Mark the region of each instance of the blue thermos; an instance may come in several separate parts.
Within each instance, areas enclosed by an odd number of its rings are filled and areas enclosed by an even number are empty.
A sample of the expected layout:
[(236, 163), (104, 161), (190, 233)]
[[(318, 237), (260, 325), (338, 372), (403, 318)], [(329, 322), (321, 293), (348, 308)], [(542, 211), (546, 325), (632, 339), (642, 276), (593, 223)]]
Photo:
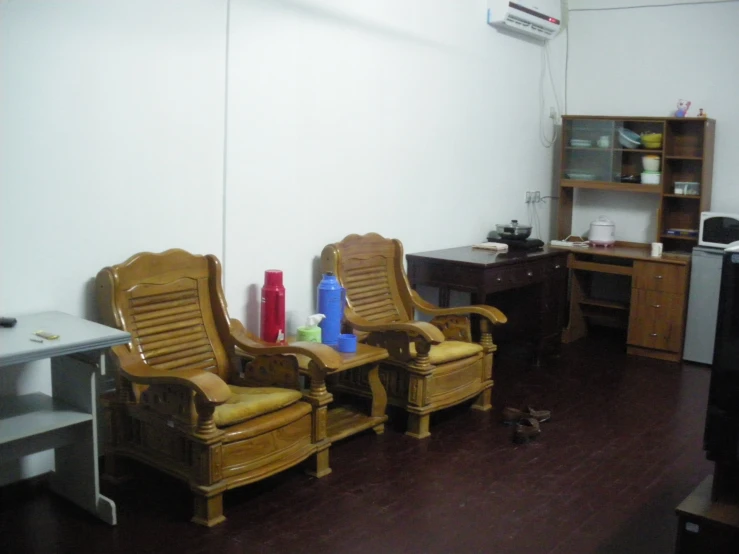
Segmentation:
[(321, 335), (321, 343), (335, 347), (338, 345), (338, 338), (341, 332), (341, 328), (345, 301), (345, 290), (339, 283), (335, 275), (331, 272), (327, 272), (323, 276), (319, 284), (317, 293), (318, 301), (318, 313), (325, 314), (325, 319), (318, 324), (322, 328)]

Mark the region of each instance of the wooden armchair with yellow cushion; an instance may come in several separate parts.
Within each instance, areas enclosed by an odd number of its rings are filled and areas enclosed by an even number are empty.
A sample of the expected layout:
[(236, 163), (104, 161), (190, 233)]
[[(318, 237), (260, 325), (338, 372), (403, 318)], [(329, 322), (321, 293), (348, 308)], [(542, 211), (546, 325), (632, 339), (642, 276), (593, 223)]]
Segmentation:
[[(252, 483), (310, 459), (313, 473), (319, 476), (329, 473), (324, 411), (331, 395), (304, 397), (300, 390), (296, 353), (309, 357), (315, 376), (339, 367), (341, 357), (331, 348), (321, 344), (295, 343), (288, 346), (265, 344), (248, 334), (240, 322), (228, 317), (221, 281), (221, 268), (216, 256), (195, 256), (182, 250), (170, 250), (160, 254), (138, 253), (122, 263), (100, 270), (96, 281), (101, 318), (106, 324), (131, 332), (131, 343), (113, 348), (113, 360), (118, 368), (115, 399), (110, 401), (111, 441), (106, 457), (106, 470), (114, 474), (119, 455), (138, 459), (187, 482), (194, 494), (194, 522), (211, 527), (223, 521), (222, 495), (225, 490)], [(248, 363), (243, 365), (237, 354), (248, 354)]]
[[(347, 303), (345, 317), (347, 324), (368, 343), (388, 350), (390, 356), (381, 366), (381, 379), (387, 390), (389, 403), (404, 408), (409, 414), (407, 434), (420, 439), (429, 436), (429, 421), (431, 413), (476, 397), (472, 408), (490, 411), (494, 344), (491, 332), (492, 325), (506, 323), (506, 317), (496, 308), (484, 305), (441, 309), (425, 301), (410, 287), (404, 267), (402, 243), (371, 233), (363, 236), (349, 235), (338, 243), (327, 245), (322, 252), (322, 271), (335, 273), (346, 292)], [(341, 374), (335, 390), (368, 397), (366, 380), (349, 372)], [(479, 342), (473, 342), (470, 316), (474, 314), (479, 318)], [(415, 321), (415, 310), (434, 316), (431, 322)]]

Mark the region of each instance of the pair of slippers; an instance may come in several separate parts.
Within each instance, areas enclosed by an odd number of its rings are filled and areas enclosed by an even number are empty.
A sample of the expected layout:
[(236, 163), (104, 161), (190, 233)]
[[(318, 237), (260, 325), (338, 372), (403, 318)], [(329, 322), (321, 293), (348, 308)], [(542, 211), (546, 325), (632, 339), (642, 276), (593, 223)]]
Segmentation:
[(537, 410), (529, 406), (525, 408), (519, 409), (508, 407), (504, 408), (502, 413), (504, 425), (514, 425), (513, 441), (516, 443), (526, 443), (537, 438), (541, 432), (540, 422), (541, 423), (551, 420), (551, 411), (547, 410)]

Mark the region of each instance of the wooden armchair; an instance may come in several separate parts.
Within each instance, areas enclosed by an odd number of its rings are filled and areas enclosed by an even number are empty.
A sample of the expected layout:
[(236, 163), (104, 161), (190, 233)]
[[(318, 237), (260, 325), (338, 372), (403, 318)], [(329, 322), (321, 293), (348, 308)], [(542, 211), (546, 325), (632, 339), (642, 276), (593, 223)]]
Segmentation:
[[(338, 353), (323, 344), (295, 343), (288, 346), (265, 344), (248, 334), (240, 322), (228, 317), (221, 281), (221, 268), (216, 256), (194, 256), (182, 250), (170, 250), (160, 254), (138, 253), (121, 264), (102, 269), (97, 276), (98, 305), (104, 323), (131, 332), (131, 343), (113, 348), (113, 358), (118, 367), (115, 399), (110, 401), (111, 441), (106, 457), (106, 471), (114, 475), (118, 456), (135, 458), (187, 482), (194, 494), (194, 522), (211, 527), (223, 521), (222, 496), (223, 491), (263, 479), (312, 457), (311, 472), (319, 477), (329, 473), (325, 413), (330, 394), (302, 396), (295, 353), (309, 357), (313, 374), (318, 378), (341, 363)], [(237, 356), (240, 350), (250, 357), (245, 366)]]
[[(476, 397), (473, 408), (486, 411), (491, 409), (491, 398), (493, 353), (496, 349), (491, 335), (491, 325), (506, 323), (506, 317), (496, 308), (484, 305), (440, 309), (425, 301), (410, 287), (404, 267), (402, 243), (371, 233), (363, 236), (349, 235), (340, 242), (326, 246), (322, 253), (322, 270), (334, 272), (346, 290), (347, 302), (345, 316), (347, 324), (368, 343), (388, 350), (390, 356), (381, 367), (381, 379), (387, 390), (389, 403), (403, 408), (410, 414), (406, 434), (420, 439), (429, 436), (429, 421), (431, 413)], [(369, 395), (366, 382), (349, 372), (340, 375), (336, 390), (364, 396)], [(473, 342), (470, 318), (472, 314), (479, 317), (479, 343)], [(432, 315), (432, 322), (414, 321), (415, 310)]]

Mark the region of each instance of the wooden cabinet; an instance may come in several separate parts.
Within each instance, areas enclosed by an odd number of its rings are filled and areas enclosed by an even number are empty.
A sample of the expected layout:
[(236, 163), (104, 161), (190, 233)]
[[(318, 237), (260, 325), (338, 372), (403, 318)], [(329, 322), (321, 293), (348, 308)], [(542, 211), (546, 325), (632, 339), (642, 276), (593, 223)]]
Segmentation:
[[(587, 336), (591, 324), (625, 328), (627, 332), (627, 353), (672, 361), (681, 360), (684, 333), (690, 257), (679, 254), (665, 255), (660, 258), (652, 258), (647, 247), (616, 247), (597, 250), (571, 247), (567, 266), (571, 269), (569, 322), (562, 336), (564, 342), (571, 342)], [(602, 280), (605, 276), (609, 279), (598, 287), (594, 286), (596, 278)]]
[[(575, 207), (575, 189), (601, 190), (643, 195), (653, 198), (657, 215), (655, 236), (646, 238), (645, 242), (663, 242), (665, 251), (690, 251), (697, 243), (697, 234), (700, 212), (710, 210), (711, 198), (715, 120), (704, 118), (673, 118), (588, 116), (564, 116), (563, 121), (563, 135), (560, 170), (559, 208), (557, 238), (563, 239), (572, 233), (572, 214)], [(643, 159), (646, 155), (658, 158), (660, 173), (657, 184), (642, 184)], [(650, 133), (663, 135), (659, 148), (645, 148), (640, 142), (628, 143), (622, 136), (636, 133), (632, 137)]]
[(657, 262), (635, 261), (633, 267), (632, 284), (627, 341), (630, 353), (677, 361), (681, 360), (685, 322), (687, 287), (688, 283), (688, 266)]

